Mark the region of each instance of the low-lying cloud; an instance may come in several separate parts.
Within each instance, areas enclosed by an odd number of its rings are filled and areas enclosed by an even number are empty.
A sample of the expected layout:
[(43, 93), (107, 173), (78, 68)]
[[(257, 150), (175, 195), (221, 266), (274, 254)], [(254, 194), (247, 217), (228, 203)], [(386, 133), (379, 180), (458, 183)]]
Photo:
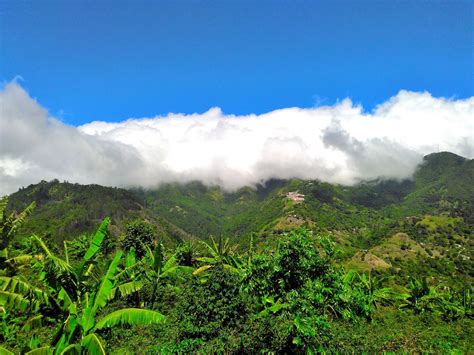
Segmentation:
[(225, 114), (217, 107), (201, 114), (170, 114), (151, 118), (133, 119), (117, 123), (94, 122), (78, 127), (68, 126), (53, 117), (19, 85), (14, 82), (6, 85), (0, 93), (0, 194), (10, 193), (22, 186), (56, 178), (72, 182), (101, 184), (111, 186), (132, 186), (155, 187), (164, 182), (185, 182), (199, 180), (209, 185), (218, 185), (230, 190), (247, 185), (255, 185), (271, 178), (292, 178), (317, 179), (333, 183), (352, 184), (362, 180), (381, 178), (409, 178), (425, 154), (447, 150), (469, 158), (474, 157), (474, 97), (460, 100), (433, 97), (429, 93), (402, 91), (377, 107), (370, 114), (347, 99), (332, 106), (282, 109), (263, 114), (238, 116)]

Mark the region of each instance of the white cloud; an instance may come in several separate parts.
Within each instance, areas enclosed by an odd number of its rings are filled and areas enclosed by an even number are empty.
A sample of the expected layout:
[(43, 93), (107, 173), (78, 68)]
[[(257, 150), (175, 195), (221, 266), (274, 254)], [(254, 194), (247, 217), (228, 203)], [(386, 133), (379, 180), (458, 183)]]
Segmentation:
[(117, 123), (93, 122), (77, 128), (65, 125), (52, 117), (16, 83), (9, 83), (0, 93), (0, 194), (13, 192), (21, 186), (55, 178), (82, 183), (97, 183), (105, 185), (154, 187), (164, 182), (200, 180), (207, 184), (218, 184), (228, 189), (255, 184), (271, 178), (293, 178), (318, 179), (334, 183), (351, 184), (363, 179), (410, 177), (425, 154), (446, 150), (471, 158), (474, 153), (474, 97), (462, 100), (435, 98), (428, 93), (402, 91), (378, 107), (371, 113), (367, 113), (347, 99), (335, 105), (308, 109), (292, 108), (282, 109), (259, 115), (236, 116), (223, 114), (219, 108), (213, 108), (202, 114), (172, 114), (162, 117), (132, 119)]

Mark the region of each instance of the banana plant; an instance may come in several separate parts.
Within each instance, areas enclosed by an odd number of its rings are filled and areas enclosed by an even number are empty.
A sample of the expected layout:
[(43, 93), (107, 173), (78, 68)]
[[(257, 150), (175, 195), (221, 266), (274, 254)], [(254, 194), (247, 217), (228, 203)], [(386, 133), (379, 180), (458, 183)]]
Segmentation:
[(119, 297), (123, 298), (132, 294), (136, 293), (138, 300), (137, 304), (141, 304), (140, 300), (140, 296), (139, 291), (143, 288), (144, 284), (142, 279), (143, 271), (143, 267), (141, 261), (136, 259), (135, 251), (132, 247), (127, 253), (125, 257), (124, 263), (124, 267), (121, 271), (117, 273), (116, 278), (118, 285), (112, 289), (112, 298)]
[(35, 202), (30, 203), (24, 210), (19, 213), (13, 212), (12, 211), (9, 215), (6, 210), (8, 203), (8, 197), (4, 197), (0, 199), (0, 249), (4, 257), (8, 255), (7, 251), (5, 249), (8, 245), (12, 237), (25, 221), (27, 216), (31, 214), (36, 206)]
[(173, 277), (177, 275), (181, 272), (190, 273), (193, 271), (193, 267), (178, 265), (175, 254), (171, 256), (165, 261), (163, 253), (163, 246), (160, 241), (155, 247), (153, 251), (146, 245), (146, 255), (142, 262), (144, 262), (146, 266), (144, 276), (147, 281), (153, 285), (153, 287), (150, 302), (150, 307), (153, 308), (155, 303), (158, 286), (163, 279)]
[(158, 287), (163, 280), (177, 279), (184, 273), (192, 273), (194, 269), (191, 267), (178, 265), (176, 255), (172, 255), (165, 261), (163, 251), (163, 245), (159, 241), (153, 250), (147, 245), (142, 245), (145, 252), (145, 256), (137, 261), (133, 249), (128, 252), (125, 261), (125, 268), (117, 275), (117, 279), (124, 281), (114, 289), (113, 294), (119, 293), (121, 297), (127, 296), (133, 293), (138, 293), (146, 283), (152, 286), (152, 293), (147, 306), (153, 309), (156, 299)]
[(17, 310), (30, 313), (36, 313), (39, 309), (41, 305), (49, 305), (49, 298), (48, 293), (44, 290), (32, 285), (27, 281), (18, 276), (9, 277), (7, 276), (0, 276), (0, 306), (6, 309)]
[(401, 300), (405, 300), (409, 295), (408, 294), (400, 293), (396, 291), (389, 287), (380, 287), (381, 283), (381, 280), (371, 274), (359, 273), (351, 271), (346, 274), (345, 279), (345, 283), (354, 283), (359, 285), (368, 297), (368, 301), (371, 306), (378, 309), (382, 305), (393, 305), (397, 301)]
[(114, 296), (114, 290), (118, 287), (117, 276), (123, 252), (117, 252), (103, 275), (98, 275), (94, 270), (96, 263), (95, 257), (101, 248), (110, 221), (107, 217), (101, 224), (93, 238), (79, 265), (75, 267), (70, 263), (66, 246), (63, 258), (54, 254), (40, 238), (34, 235), (34, 239), (38, 244), (44, 253), (35, 266), (40, 270), (40, 278), (52, 289), (55, 302), (61, 310), (64, 319), (53, 341), (50, 349), (54, 349), (54, 354), (69, 353), (81, 353), (83, 349), (95, 354), (105, 354), (105, 346), (98, 333), (101, 329), (108, 328), (123, 324), (152, 324), (164, 322), (165, 318), (161, 313), (154, 311), (137, 308), (129, 308), (118, 310), (106, 315), (99, 320), (98, 315), (101, 310)]
[(243, 272), (245, 263), (241, 261), (236, 252), (238, 246), (236, 245), (231, 246), (229, 238), (225, 238), (224, 242), (220, 236), (217, 243), (211, 235), (211, 244), (204, 241), (199, 242), (207, 249), (209, 256), (196, 258), (197, 260), (205, 264), (193, 271), (193, 275), (198, 275), (212, 268), (218, 264), (222, 264), (226, 268), (236, 273), (240, 274)]
[(125, 324), (131, 325), (136, 324), (156, 324), (165, 321), (165, 316), (159, 312), (155, 311), (137, 308), (128, 308), (119, 310), (112, 312), (97, 320), (97, 314), (108, 302), (112, 296), (112, 291), (116, 285), (115, 276), (117, 272), (119, 263), (122, 256), (122, 252), (117, 252), (109, 266), (100, 284), (90, 292), (80, 293), (73, 295), (68, 294), (66, 290), (62, 288), (57, 297), (61, 302), (61, 308), (66, 312), (66, 318), (59, 330), (53, 343), (56, 353), (60, 354), (64, 352), (80, 353), (84, 349), (91, 353), (105, 354), (105, 347), (103, 342), (97, 332), (99, 330)]
[(465, 289), (460, 297), (449, 288), (441, 285), (435, 286), (429, 286), (426, 281), (426, 279), (413, 278), (411, 278), (408, 286), (410, 291), (409, 297), (407, 297), (405, 301), (400, 307), (411, 309), (416, 313), (430, 312), (439, 315), (444, 318), (450, 320), (460, 318), (467, 314), (469, 317), (471, 304), (468, 300), (470, 296), (469, 289)]

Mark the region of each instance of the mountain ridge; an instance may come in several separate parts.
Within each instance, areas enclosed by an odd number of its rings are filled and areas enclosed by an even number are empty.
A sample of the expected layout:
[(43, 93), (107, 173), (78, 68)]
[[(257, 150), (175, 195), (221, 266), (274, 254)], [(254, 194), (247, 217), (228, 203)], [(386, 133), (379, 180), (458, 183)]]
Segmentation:
[[(112, 218), (112, 234), (118, 240), (123, 233), (126, 223), (134, 219), (142, 219), (156, 225), (159, 239), (170, 245), (217, 236), (229, 237), (243, 248), (249, 245), (251, 237), (259, 249), (277, 242), (278, 236), (302, 225), (317, 233), (329, 233), (341, 249), (341, 262), (367, 269), (377, 258), (381, 260), (373, 265), (385, 265), (381, 269), (410, 269), (413, 264), (432, 263), (432, 254), (437, 257), (445, 269), (453, 273), (472, 276), (472, 244), (474, 187), (474, 161), (446, 152), (427, 155), (411, 180), (383, 180), (361, 183), (354, 186), (335, 185), (315, 180), (272, 180), (255, 188), (244, 187), (230, 194), (217, 186), (208, 187), (198, 181), (186, 184), (169, 183), (155, 189), (125, 189), (92, 185), (61, 183), (57, 180), (31, 185), (10, 195), (9, 208), (19, 210), (33, 200), (37, 202), (37, 209), (23, 226), (22, 234), (45, 232), (49, 238), (58, 242), (91, 231), (98, 221), (107, 216)], [(412, 250), (419, 250), (419, 260), (403, 257), (406, 253), (395, 249)], [(294, 201), (286, 196), (290, 191), (304, 195), (304, 201)], [(406, 234), (411, 242), (405, 243), (403, 238), (393, 237), (400, 233)], [(456, 259), (450, 251), (458, 246), (460, 256)], [(365, 255), (373, 255), (366, 262)]]

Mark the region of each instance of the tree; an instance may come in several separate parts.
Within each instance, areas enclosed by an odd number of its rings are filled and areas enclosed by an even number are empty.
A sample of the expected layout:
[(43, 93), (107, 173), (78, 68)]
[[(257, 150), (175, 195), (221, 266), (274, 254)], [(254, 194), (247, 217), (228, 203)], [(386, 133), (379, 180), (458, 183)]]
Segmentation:
[(255, 304), (260, 304), (259, 322), (263, 324), (279, 324), (284, 326), (275, 334), (268, 326), (262, 327), (263, 333), (256, 336), (269, 339), (279, 339), (277, 352), (304, 352), (312, 353), (323, 350), (322, 346), (328, 339), (332, 319), (356, 320), (360, 318), (369, 317), (372, 310), (370, 299), (363, 291), (360, 285), (347, 282), (344, 271), (339, 267), (332, 266), (331, 259), (335, 253), (333, 243), (326, 237), (313, 237), (308, 230), (302, 228), (291, 232), (280, 242), (277, 249), (273, 254), (259, 255), (253, 258), (250, 270), (243, 283), (244, 287), (255, 299)]
[(128, 251), (134, 249), (137, 257), (141, 258), (145, 255), (146, 251), (146, 246), (150, 247), (153, 246), (153, 243), (156, 233), (154, 226), (144, 221), (137, 220), (127, 224), (126, 229), (126, 233), (121, 243), (123, 250)]
[(190, 338), (194, 339), (199, 338), (210, 339), (216, 336), (225, 328), (235, 328), (242, 324), (247, 316), (247, 306), (242, 294), (240, 284), (241, 280), (237, 275), (226, 268), (221, 263), (209, 270), (207, 279), (204, 283), (199, 277), (193, 277), (191, 283), (185, 286), (176, 309), (176, 316), (178, 320), (179, 337), (182, 339)]

